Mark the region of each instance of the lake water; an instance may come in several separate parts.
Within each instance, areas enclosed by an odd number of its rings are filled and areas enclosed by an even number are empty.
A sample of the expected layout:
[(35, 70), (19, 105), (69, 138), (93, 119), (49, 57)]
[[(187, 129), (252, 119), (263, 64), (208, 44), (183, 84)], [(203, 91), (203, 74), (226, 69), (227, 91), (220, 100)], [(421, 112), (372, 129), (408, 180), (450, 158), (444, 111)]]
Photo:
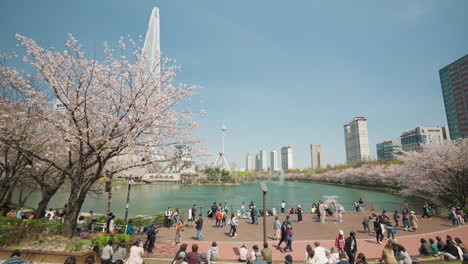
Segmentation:
[[(169, 206), (173, 208), (190, 208), (194, 203), (198, 206), (208, 206), (215, 202), (227, 202), (231, 205), (240, 205), (243, 200), (247, 206), (252, 201), (258, 205), (262, 205), (262, 193), (258, 182), (250, 184), (236, 185), (188, 185), (166, 184), (154, 185), (146, 184), (136, 184), (132, 186), (129, 210), (129, 216), (144, 215), (152, 214), (156, 211), (164, 211)], [(372, 201), (378, 210), (401, 210), (401, 204), (405, 199), (419, 206), (412, 208), (419, 208), (423, 201), (415, 198), (406, 198), (379, 191), (364, 190), (338, 186), (299, 182), (286, 182), (282, 184), (275, 182), (266, 182), (268, 188), (267, 199), (267, 205), (275, 206), (278, 212), (282, 199), (286, 202), (287, 208), (294, 207), (300, 204), (304, 205), (305, 211), (309, 213), (311, 203), (320, 200), (325, 200), (323, 196), (338, 196), (337, 200), (344, 205), (346, 210), (353, 210), (352, 202), (361, 198), (368, 206)], [(120, 187), (114, 187), (113, 192), (111, 211), (119, 217), (123, 217), (125, 210), (125, 203), (127, 195), (127, 185), (120, 185)], [(87, 197), (81, 211), (93, 210), (98, 213), (105, 213), (107, 204), (107, 194), (99, 197)], [(59, 192), (51, 200), (48, 207), (61, 208), (65, 204), (68, 197), (68, 192)], [(40, 193), (34, 193), (27, 202), (27, 206), (37, 206), (40, 197)]]

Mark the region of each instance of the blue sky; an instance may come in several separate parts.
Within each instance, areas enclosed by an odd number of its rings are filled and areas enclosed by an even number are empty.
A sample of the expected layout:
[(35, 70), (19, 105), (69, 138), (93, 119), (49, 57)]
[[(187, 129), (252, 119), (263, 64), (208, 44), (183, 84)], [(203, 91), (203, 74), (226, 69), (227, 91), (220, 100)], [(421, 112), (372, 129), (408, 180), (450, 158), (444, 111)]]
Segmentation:
[(161, 48), (166, 56), (176, 59), (183, 69), (178, 78), (182, 82), (199, 85), (203, 87), (191, 101), (194, 109), (205, 108), (208, 114), (196, 118), (203, 126), (199, 133), (213, 157), (207, 160), (214, 160), (221, 141), (219, 127), (223, 121), (227, 125), (226, 154), (228, 160), (244, 168), (246, 152), (255, 153), (262, 149), (277, 150), (286, 145), (293, 146), (295, 167), (301, 168), (310, 167), (309, 144), (321, 144), (326, 163), (344, 163), (345, 159), (343, 125), (356, 116), (368, 117), (369, 139), (372, 156), (376, 157), (375, 144), (385, 139), (397, 137), (403, 132), (419, 126), (438, 126), (447, 125), (437, 70), (468, 53), (468, 1), (461, 0), (439, 1), (426, 0), (362, 1), (286, 1), (266, 0), (210, 1), (178, 0), (154, 1), (92, 0), (70, 1), (57, 0), (51, 1), (24, 0), (20, 1), (0, 1), (0, 52), (17, 51), (14, 33), (20, 33), (33, 38), (43, 45), (61, 47), (68, 33), (73, 33), (90, 52), (95, 46), (100, 47), (105, 40), (116, 43), (120, 36), (145, 35), (152, 7), (159, 7), (161, 20)]

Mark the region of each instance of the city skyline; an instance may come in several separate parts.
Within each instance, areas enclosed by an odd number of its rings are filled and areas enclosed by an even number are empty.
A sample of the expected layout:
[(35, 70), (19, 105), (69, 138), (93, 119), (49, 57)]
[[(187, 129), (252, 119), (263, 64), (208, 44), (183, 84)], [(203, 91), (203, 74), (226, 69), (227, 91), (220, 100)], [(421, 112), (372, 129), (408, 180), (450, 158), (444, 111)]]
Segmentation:
[[(194, 110), (206, 110), (207, 114), (196, 118), (202, 126), (197, 133), (212, 156), (205, 160), (210, 164), (219, 151), (220, 137), (218, 127), (224, 121), (230, 129), (226, 137), (226, 155), (231, 163), (244, 164), (246, 150), (250, 151), (278, 149), (282, 146), (291, 145), (294, 150), (294, 168), (310, 168), (310, 144), (318, 141), (326, 151), (325, 163), (345, 163), (345, 155), (342, 125), (355, 115), (369, 118), (369, 142), (371, 159), (376, 159), (376, 144), (417, 126), (432, 127), (448, 126), (438, 71), (467, 54), (468, 36), (461, 34), (468, 20), (464, 12), (468, 7), (467, 1), (446, 2), (438, 1), (393, 1), (389, 3), (376, 3), (368, 0), (359, 7), (349, 3), (312, 3), (307, 1), (285, 4), (279, 1), (220, 3), (213, 1), (194, 3), (189, 1), (128, 3), (124, 1), (104, 1), (97, 3), (86, 0), (78, 4), (54, 1), (47, 7), (34, 1), (2, 2), (0, 6), (7, 13), (0, 20), (0, 31), (2, 36), (1, 53), (17, 51), (15, 37), (16, 32), (33, 38), (41, 44), (62, 49), (67, 34), (71, 33), (87, 47), (86, 54), (92, 54), (94, 47), (101, 48), (103, 42), (116, 43), (120, 37), (130, 35), (135, 38), (146, 33), (152, 8), (159, 7), (161, 35), (161, 49), (164, 55), (176, 59), (182, 70), (176, 78), (181, 81), (202, 86), (196, 97), (191, 100)], [(59, 10), (74, 9), (73, 15), (67, 15)], [(84, 8), (87, 4), (93, 5), (94, 9)], [(108, 9), (110, 3), (117, 8)], [(14, 17), (7, 14), (23, 14)]]

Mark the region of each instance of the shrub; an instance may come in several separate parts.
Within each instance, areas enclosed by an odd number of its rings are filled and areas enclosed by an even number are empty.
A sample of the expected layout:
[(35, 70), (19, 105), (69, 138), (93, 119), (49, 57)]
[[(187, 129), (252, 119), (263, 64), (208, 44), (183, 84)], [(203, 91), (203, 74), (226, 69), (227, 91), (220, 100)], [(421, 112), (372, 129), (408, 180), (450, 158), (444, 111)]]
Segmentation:
[(21, 225), (23, 222), (23, 220), (15, 217), (0, 217), (0, 225)]
[(114, 240), (114, 245), (119, 243), (123, 241), (128, 243), (129, 242), (133, 241), (133, 237), (128, 235), (122, 234), (118, 234), (112, 235), (114, 234), (107, 234), (109, 235), (100, 236), (92, 238), (91, 243), (94, 246), (98, 246), (99, 248), (103, 248), (108, 242), (112, 237)]
[(67, 244), (65, 250), (66, 251), (76, 252), (83, 251), (84, 247), (90, 245), (90, 241), (89, 240), (79, 239), (72, 239), (68, 241), (67, 240)]

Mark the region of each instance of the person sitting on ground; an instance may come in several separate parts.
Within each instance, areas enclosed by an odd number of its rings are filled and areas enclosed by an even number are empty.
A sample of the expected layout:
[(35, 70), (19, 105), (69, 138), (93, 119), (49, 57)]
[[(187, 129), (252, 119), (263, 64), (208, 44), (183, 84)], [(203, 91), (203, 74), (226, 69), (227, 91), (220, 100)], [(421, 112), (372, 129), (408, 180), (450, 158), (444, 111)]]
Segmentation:
[(463, 260), (468, 260), (468, 247), (467, 249), (463, 243), (460, 238), (455, 238), (454, 241), (455, 239), (456, 247), (457, 245), (459, 249), (460, 247), (461, 253)]
[(25, 263), (24, 259), (23, 259), (20, 257), (21, 255), (20, 251), (16, 249), (17, 250), (14, 250), (10, 257), (11, 258), (2, 263), (5, 264), (21, 264)]
[(431, 247), (424, 238), (420, 238), (421, 246), (419, 249), (419, 254), (427, 256), (432, 255), (432, 249)]
[(436, 255), (437, 253), (438, 255), (439, 250), (437, 246), (432, 238), (430, 238), (429, 241), (429, 243), (432, 249), (432, 254)]
[(267, 262), (265, 260), (265, 256), (263, 255), (264, 253), (262, 252), (261, 254), (259, 251), (260, 255), (257, 255), (256, 259), (250, 263), (255, 264), (267, 264)]
[(118, 247), (117, 249), (112, 256), (112, 263), (114, 263), (119, 260), (123, 260), (122, 261), (126, 258), (126, 244), (123, 240), (122, 242), (120, 242)]
[[(333, 246), (330, 250), (330, 253), (326, 255), (329, 257), (328, 262), (330, 264), (336, 264), (339, 260), (339, 254), (338, 250), (334, 247)], [(315, 255), (318, 258), (316, 251), (315, 252), (314, 251)]]
[(199, 264), (199, 259), (198, 261), (199, 255), (198, 250), (198, 246), (197, 244), (193, 244), (192, 247), (192, 251), (187, 254), (186, 259), (188, 263), (189, 264)]
[(406, 250), (402, 245), (398, 244), (397, 247), (398, 247), (398, 251), (395, 257), (398, 261), (399, 264), (412, 264), (412, 261), (409, 255)]
[(459, 255), (459, 253), (458, 249), (455, 245), (455, 244), (454, 240), (448, 240), (448, 241), (445, 248), (445, 252), (442, 252), (441, 254), (446, 261), (451, 260), (457, 260), (461, 258), (462, 256)]
[(268, 264), (272, 264), (272, 251), (269, 247), (268, 243), (264, 243), (263, 247), (264, 247), (261, 251), (263, 258)]
[(260, 251), (259, 253), (259, 249), (258, 245), (254, 245), (252, 248), (253, 250), (251, 252), (248, 262), (251, 263), (257, 259), (257, 257), (260, 257), (261, 255)]
[(327, 255), (330, 255), (330, 252), (326, 249), (325, 248), (320, 246), (320, 242), (316, 241), (314, 244), (314, 255), (318, 263), (327, 263), (328, 261)]
[(393, 245), (387, 244), (386, 244), (382, 252), (382, 257), (380, 261), (381, 264), (395, 264), (397, 263), (392, 246)]
[(212, 247), (209, 251), (208, 249), (207, 257), (208, 263), (211, 264), (211, 261), (215, 261), (219, 260), (219, 251), (217, 247), (217, 244), (214, 240), (212, 243)]
[(179, 247), (179, 249), (176, 254), (173, 260), (175, 261), (176, 260), (179, 258), (179, 254), (182, 252), (184, 252), (186, 257), (187, 253), (186, 250), (187, 249), (187, 245), (188, 244), (184, 243)]
[(292, 256), (288, 254), (288, 255), (285, 256), (285, 264), (293, 264), (293, 260)]
[(206, 253), (200, 253), (198, 259), (199, 264), (208, 264), (209, 262), (208, 258)]
[(113, 248), (114, 239), (112, 237), (105, 246), (102, 251), (101, 259), (101, 263), (104, 264), (110, 264), (111, 262), (112, 257), (113, 253), (114, 253)]
[(242, 245), (239, 249), (239, 261), (242, 262), (247, 262), (248, 256), (248, 251), (245, 245)]
[(305, 264), (312, 264), (317, 263), (315, 259), (314, 260), (314, 255), (315, 255), (314, 251), (310, 245), (307, 245), (306, 248), (304, 263)]
[(443, 251), (445, 249), (446, 243), (442, 240), (440, 236), (436, 236), (437, 243), (437, 247), (439, 251)]
[(367, 264), (365, 255), (362, 253), (358, 253), (357, 257), (356, 258), (356, 262), (354, 263), (359, 264)]
[(172, 262), (172, 264), (189, 264), (185, 261), (186, 255), (187, 254), (183, 251), (182, 251), (177, 255), (177, 259)]
[(128, 258), (126, 264), (141, 264), (143, 263), (143, 259), (142, 256), (144, 252), (144, 251), (141, 240), (137, 240), (130, 249)]
[(339, 255), (339, 259), (340, 261), (336, 263), (339, 264), (351, 264), (348, 261), (348, 260), (347, 256), (345, 252), (340, 252)]

